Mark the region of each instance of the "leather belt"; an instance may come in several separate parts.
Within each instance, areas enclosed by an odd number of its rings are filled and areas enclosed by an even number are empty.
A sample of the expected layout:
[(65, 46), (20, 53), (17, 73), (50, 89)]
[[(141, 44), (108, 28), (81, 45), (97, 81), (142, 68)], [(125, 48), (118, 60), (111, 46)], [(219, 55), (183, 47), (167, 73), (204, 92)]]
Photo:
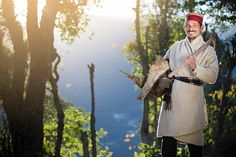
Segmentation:
[(175, 79), (183, 82), (188, 83), (193, 85), (202, 86), (204, 85), (204, 82), (200, 80), (197, 79), (193, 79), (188, 77), (178, 76), (180, 77), (175, 77)]

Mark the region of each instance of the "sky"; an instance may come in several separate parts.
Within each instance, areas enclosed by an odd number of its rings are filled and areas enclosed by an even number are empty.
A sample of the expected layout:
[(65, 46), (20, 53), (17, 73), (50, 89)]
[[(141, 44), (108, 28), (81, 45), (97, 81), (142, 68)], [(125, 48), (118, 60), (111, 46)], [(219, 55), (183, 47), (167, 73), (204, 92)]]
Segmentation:
[[(120, 18), (133, 19), (135, 15), (134, 12), (133, 8), (135, 8), (136, 4), (136, 0), (100, 0), (100, 4), (99, 2), (96, 6), (93, 2), (95, 0), (88, 0), (88, 14), (92, 15), (101, 16), (120, 17)], [(15, 10), (18, 16), (16, 17), (19, 18), (22, 23), (25, 23), (27, 3), (27, 0), (14, 0), (15, 8)], [(45, 0), (38, 0), (38, 14), (40, 18), (42, 12), (43, 7), (45, 4)], [(141, 0), (141, 3), (144, 5), (152, 5), (150, 4), (154, 2), (154, 0)]]
[[(125, 18), (133, 18), (134, 16), (134, 11), (131, 9), (135, 7), (135, 0), (100, 0), (101, 2), (97, 5), (94, 4), (92, 0), (89, 0), (88, 4), (89, 8), (89, 14), (93, 15), (102, 16), (120, 17)], [(26, 14), (27, 2), (27, 0), (15, 0), (15, 10), (18, 15), (18, 19), (19, 17), (21, 21), (25, 21), (24, 19)], [(43, 7), (45, 4), (45, 0), (38, 0), (39, 14), (40, 17), (41, 15), (41, 11)]]
[(120, 17), (125, 18), (130, 18), (134, 17), (134, 11), (131, 9), (135, 7), (135, 0), (103, 0), (101, 3), (101, 7), (97, 7), (93, 5), (93, 7), (91, 7), (90, 14), (100, 16)]

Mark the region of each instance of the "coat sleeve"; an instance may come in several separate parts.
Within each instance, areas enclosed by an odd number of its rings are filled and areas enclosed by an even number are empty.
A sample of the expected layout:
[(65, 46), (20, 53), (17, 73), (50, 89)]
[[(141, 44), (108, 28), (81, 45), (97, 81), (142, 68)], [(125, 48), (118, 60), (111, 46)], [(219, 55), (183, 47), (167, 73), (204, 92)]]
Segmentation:
[(219, 70), (219, 68), (217, 56), (215, 50), (212, 48), (211, 47), (207, 53), (206, 60), (203, 64), (196, 63), (196, 68), (193, 72), (194, 76), (205, 82), (210, 84), (214, 84), (216, 82)]

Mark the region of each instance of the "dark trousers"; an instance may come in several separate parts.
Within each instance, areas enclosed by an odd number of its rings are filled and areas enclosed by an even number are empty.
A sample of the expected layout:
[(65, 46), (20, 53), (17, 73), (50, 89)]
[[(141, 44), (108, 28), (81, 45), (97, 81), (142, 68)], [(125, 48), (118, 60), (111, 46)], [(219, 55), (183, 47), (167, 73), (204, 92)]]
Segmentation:
[[(177, 155), (177, 140), (172, 137), (163, 137), (162, 142), (162, 157), (176, 157)], [(199, 146), (191, 144), (187, 144), (189, 149), (190, 155), (190, 157), (202, 157), (202, 146)]]

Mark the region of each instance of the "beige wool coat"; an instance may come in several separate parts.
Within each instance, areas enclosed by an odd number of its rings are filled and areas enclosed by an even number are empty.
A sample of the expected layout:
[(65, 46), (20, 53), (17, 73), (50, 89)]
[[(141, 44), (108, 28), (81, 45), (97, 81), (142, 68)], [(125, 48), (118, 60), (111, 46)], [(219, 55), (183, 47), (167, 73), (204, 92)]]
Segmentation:
[[(164, 136), (170, 136), (175, 138), (180, 141), (197, 145), (203, 145), (203, 130), (204, 126), (207, 122), (207, 118), (205, 102), (203, 87), (201, 86), (194, 85), (177, 80), (175, 80), (172, 87), (171, 100), (171, 110), (164, 110), (162, 103), (162, 105), (159, 117), (157, 132), (157, 137)], [(175, 76), (183, 76), (188, 77), (197, 78), (207, 83), (212, 84), (216, 81), (219, 69), (218, 65), (218, 61), (214, 47), (208, 46), (205, 51), (199, 54), (196, 58), (196, 69), (193, 71), (187, 66), (177, 73)], [(203, 36), (199, 36), (190, 43), (187, 37), (184, 39), (174, 44), (166, 53), (164, 58), (169, 60), (170, 67), (172, 71), (182, 64), (186, 58), (188, 56), (192, 54), (200, 47), (204, 44)]]

